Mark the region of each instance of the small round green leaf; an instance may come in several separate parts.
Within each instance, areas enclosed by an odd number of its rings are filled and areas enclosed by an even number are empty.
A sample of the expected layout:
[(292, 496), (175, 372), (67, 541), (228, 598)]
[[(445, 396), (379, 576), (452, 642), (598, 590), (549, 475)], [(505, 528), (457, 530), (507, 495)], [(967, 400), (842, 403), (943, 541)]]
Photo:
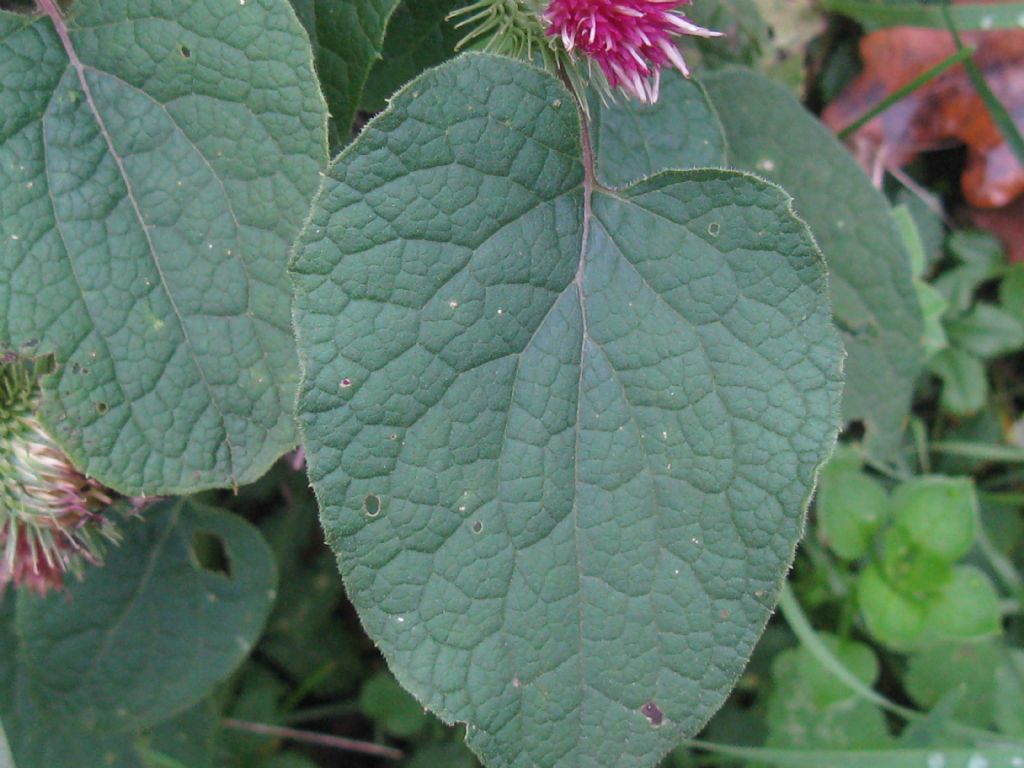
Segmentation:
[[(813, 692), (813, 700), (818, 707), (826, 707), (849, 699), (856, 696), (849, 686), (837, 678), (833, 672), (825, 667), (808, 648), (801, 646), (795, 649), (798, 673)], [(819, 638), (848, 671), (867, 687), (872, 687), (877, 680), (879, 673), (879, 662), (872, 648), (866, 644), (819, 632)]]
[[(891, 741), (882, 711), (872, 703), (862, 700), (820, 663), (805, 646), (779, 653), (772, 666), (772, 687), (766, 700), (765, 715), (769, 732), (765, 743), (771, 747), (882, 748)], [(879, 672), (877, 659), (869, 646), (823, 634), (821, 640), (844, 666), (860, 681), (867, 686), (872, 686)]]
[(984, 573), (971, 566), (960, 566), (954, 570), (953, 577), (929, 606), (925, 632), (935, 640), (961, 641), (976, 640), (1001, 633), (1001, 616), (998, 593), (992, 583)]
[(871, 564), (860, 573), (857, 582), (857, 597), (863, 618), (871, 635), (879, 641), (897, 650), (911, 649), (917, 645), (925, 626), (927, 610), (920, 602), (895, 590), (885, 578), (878, 566)]
[(950, 562), (956, 562), (973, 547), (976, 531), (977, 499), (973, 481), (968, 478), (955, 478), (943, 476), (922, 476), (903, 483), (893, 492), (891, 500), (895, 524), (907, 533), (908, 537), (920, 548)]
[(876, 532), (888, 515), (888, 494), (878, 482), (858, 471), (831, 471), (831, 464), (830, 469), (822, 473), (816, 502), (819, 524), (819, 534), (826, 544), (839, 556), (848, 560), (857, 560), (865, 555)]
[(957, 720), (984, 728), (990, 727), (994, 716), (997, 674), (1007, 654), (1003, 644), (999, 639), (986, 642), (943, 643), (910, 656), (904, 681), (905, 689), (917, 705), (925, 709), (930, 709), (940, 702), (943, 697), (953, 692), (960, 697), (954, 712)]
[(941, 404), (946, 411), (959, 416), (967, 416), (974, 415), (984, 407), (989, 391), (985, 365), (980, 359), (965, 351), (955, 348), (946, 348), (935, 354), (927, 363), (928, 369), (942, 381)]
[(918, 601), (926, 601), (940, 592), (950, 580), (954, 569), (948, 561), (921, 547), (900, 526), (887, 529), (881, 540), (879, 564), (886, 578), (894, 589)]

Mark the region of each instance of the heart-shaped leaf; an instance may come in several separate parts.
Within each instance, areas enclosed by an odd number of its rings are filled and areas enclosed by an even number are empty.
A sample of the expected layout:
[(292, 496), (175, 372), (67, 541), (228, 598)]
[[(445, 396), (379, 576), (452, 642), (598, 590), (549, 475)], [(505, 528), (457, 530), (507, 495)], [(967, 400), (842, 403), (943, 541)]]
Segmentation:
[(511, 60), (471, 54), (441, 66), (406, 86), (331, 167), (293, 261), (300, 354), (304, 371), (299, 408), (312, 481), (321, 502), (323, 522), (362, 620), (404, 686), (447, 720), (468, 721), (470, 745), (493, 766), (647, 766), (704, 723), (732, 687), (764, 625), (799, 536), (816, 469), (831, 450), (839, 419), (841, 348), (830, 319), (822, 260), (782, 189), (743, 173), (715, 170), (663, 173), (621, 191), (600, 187), (572, 98), (553, 76)]

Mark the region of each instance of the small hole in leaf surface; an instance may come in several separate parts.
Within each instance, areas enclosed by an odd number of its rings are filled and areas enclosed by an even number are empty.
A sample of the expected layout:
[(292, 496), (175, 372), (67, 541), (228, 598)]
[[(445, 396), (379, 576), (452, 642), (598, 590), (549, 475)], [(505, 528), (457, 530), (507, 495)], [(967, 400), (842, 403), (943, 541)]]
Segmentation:
[(367, 517), (374, 518), (380, 515), (381, 509), (381, 502), (379, 497), (374, 494), (369, 494), (365, 496), (363, 503), (363, 510)]
[(471, 528), (474, 534), (482, 534), (484, 526), (482, 522), (478, 520), (473, 522)]
[(231, 565), (227, 550), (223, 540), (219, 535), (205, 531), (196, 531), (192, 536), (191, 550), (193, 558), (197, 566), (209, 572), (218, 574), (227, 578), (231, 578)]
[(95, 406), (97, 413), (101, 415), (106, 414), (108, 410), (108, 405), (104, 402), (96, 402)]
[(181, 45), (179, 49), (180, 53), (183, 58), (188, 59), (192, 56), (191, 51), (186, 45)]
[(658, 727), (664, 722), (664, 715), (658, 706), (654, 701), (649, 701), (642, 706), (640, 711), (648, 720), (653, 727)]
[(719, 235), (721, 227), (719, 223), (713, 222), (708, 225), (707, 230), (708, 234), (713, 237), (717, 237)]

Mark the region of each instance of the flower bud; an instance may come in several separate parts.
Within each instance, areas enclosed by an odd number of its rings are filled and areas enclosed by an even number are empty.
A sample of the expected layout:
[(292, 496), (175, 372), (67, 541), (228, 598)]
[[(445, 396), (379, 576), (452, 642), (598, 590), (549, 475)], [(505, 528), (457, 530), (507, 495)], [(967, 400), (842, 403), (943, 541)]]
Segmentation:
[(673, 67), (689, 78), (689, 70), (676, 45), (675, 38), (682, 35), (716, 37), (722, 34), (699, 26), (690, 21), (679, 8), (686, 3), (676, 0), (551, 0), (543, 14), (547, 35), (558, 38), (569, 54), (579, 51), (599, 66), (609, 89), (620, 88), (631, 97), (645, 103), (655, 103), (659, 97), (660, 74), (664, 67)]
[(52, 589), (61, 589), (67, 572), (79, 575), (86, 564), (101, 565), (103, 541), (115, 543), (120, 539), (116, 527), (104, 514), (114, 498), (112, 492), (77, 470), (35, 416), (40, 396), (36, 378), (36, 366), (24, 361), (14, 360), (0, 363), (0, 592), (9, 583), (25, 586), (41, 595)]

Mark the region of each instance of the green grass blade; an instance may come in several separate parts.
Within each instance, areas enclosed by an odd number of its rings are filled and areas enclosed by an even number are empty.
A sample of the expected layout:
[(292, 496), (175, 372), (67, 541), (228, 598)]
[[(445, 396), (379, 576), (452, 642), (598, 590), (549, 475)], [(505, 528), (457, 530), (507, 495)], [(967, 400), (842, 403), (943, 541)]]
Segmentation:
[(990, 115), (1020, 163), (1024, 167), (1024, 139), (1009, 112), (990, 89), (980, 69), (971, 57), (973, 50), (963, 44), (958, 31), (1024, 28), (1024, 3), (983, 4), (951, 6), (946, 3), (934, 5), (914, 4), (882, 5), (856, 0), (824, 0), (823, 7), (827, 10), (845, 15), (872, 27), (907, 26), (946, 29), (952, 34), (957, 52), (905, 85), (839, 132), (839, 138), (845, 139), (876, 116), (935, 77), (961, 62)]
[(928, 445), (931, 452), (964, 458), (1006, 463), (1024, 463), (1024, 448), (1008, 445), (974, 443), (966, 441), (934, 441)]
[[(928, 716), (925, 713), (897, 704), (863, 683), (850, 672), (821, 640), (808, 620), (790, 586), (787, 582), (783, 587), (779, 600), (779, 607), (787, 623), (800, 641), (826, 669), (863, 699), (909, 722), (918, 721)], [(946, 725), (951, 731), (966, 736), (979, 745), (994, 745), (1012, 747), (1014, 756), (1020, 756), (1022, 762), (1015, 766), (1011, 761), (1003, 763), (992, 762), (987, 768), (1005, 765), (1015, 768), (1024, 768), (1024, 741), (953, 721), (947, 721)], [(772, 763), (776, 765), (806, 766), (838, 766), (846, 764), (826, 762), (806, 762)], [(904, 764), (867, 761), (849, 765), (878, 767), (888, 765), (899, 768)], [(905, 765), (925, 766), (924, 761)], [(955, 763), (947, 762), (944, 768), (953, 768)], [(858, 758), (863, 758), (864, 752), (857, 752)], [(771, 761), (761, 755), (758, 760)], [(797, 754), (805, 754), (803, 750)]]
[(918, 711), (898, 705), (863, 683), (850, 672), (821, 640), (809, 622), (791, 588), (787, 582), (783, 587), (779, 600), (779, 607), (788, 624), (802, 644), (808, 649), (823, 666), (861, 698), (908, 721), (921, 719), (924, 715)]
[(686, 742), (687, 746), (715, 754), (737, 758), (744, 761), (787, 768), (904, 768), (928, 768), (932, 766), (947, 768), (974, 768), (979, 765), (988, 768), (1021, 768), (1024, 764), (1024, 751), (1018, 748), (956, 749), (830, 750), (751, 748), (738, 747), (696, 740)]
[(965, 47), (895, 91), (841, 130), (838, 134), (839, 139), (845, 139), (857, 131), (875, 117), (933, 79), (957, 64), (969, 59), (973, 53), (973, 49)]
[[(908, 26), (945, 29), (947, 25), (941, 6), (932, 4), (881, 4), (859, 0), (824, 0), (822, 5), (825, 10), (844, 15), (873, 28), (896, 26)], [(1024, 29), (1024, 2), (1009, 3), (985, 3), (969, 5), (960, 5), (950, 8), (950, 14), (958, 30)]]
[[(976, 90), (983, 101), (990, 115), (1017, 158), (1019, 164), (1024, 168), (1024, 141), (1009, 112), (990, 89), (980, 69), (972, 59), (968, 58), (964, 62), (965, 68)], [(965, 48), (958, 31), (958, 25), (953, 15), (953, 10), (947, 1), (940, 5), (947, 28), (952, 35), (958, 52), (962, 52)], [(1018, 20), (1018, 26), (1024, 26), (1024, 10)]]

